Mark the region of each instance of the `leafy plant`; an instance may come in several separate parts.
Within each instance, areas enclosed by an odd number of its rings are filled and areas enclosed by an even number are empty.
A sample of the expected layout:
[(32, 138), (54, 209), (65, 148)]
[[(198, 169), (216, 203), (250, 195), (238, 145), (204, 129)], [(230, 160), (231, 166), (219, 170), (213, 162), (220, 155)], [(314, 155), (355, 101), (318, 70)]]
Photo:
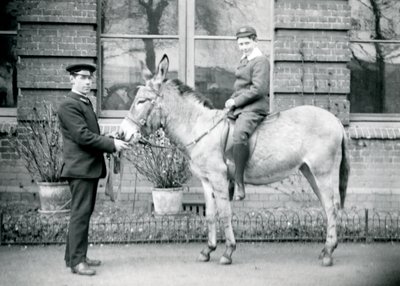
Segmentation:
[(24, 164), (26, 168), (33, 178), (41, 182), (57, 182), (61, 181), (62, 154), (63, 147), (59, 121), (55, 112), (51, 105), (43, 104), (43, 108), (39, 109), (36, 106), (32, 108), (24, 119), (19, 121), (19, 125), (18, 134), (11, 139), (17, 152)]
[(149, 181), (157, 188), (168, 188), (179, 187), (186, 183), (191, 176), (188, 159), (184, 153), (172, 142), (166, 137), (163, 130), (159, 129), (154, 133), (149, 136), (148, 141), (151, 144), (141, 145), (137, 144), (129, 151), (125, 155), (129, 161), (133, 164), (137, 171)]

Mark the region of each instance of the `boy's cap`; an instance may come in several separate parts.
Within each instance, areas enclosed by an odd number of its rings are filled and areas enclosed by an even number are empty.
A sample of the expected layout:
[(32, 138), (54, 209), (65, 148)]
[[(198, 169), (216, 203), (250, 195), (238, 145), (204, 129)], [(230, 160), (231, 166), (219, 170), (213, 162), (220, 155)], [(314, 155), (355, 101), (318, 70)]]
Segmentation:
[(257, 35), (256, 31), (253, 27), (249, 26), (246, 26), (239, 28), (236, 33), (236, 38), (247, 37), (248, 37), (252, 35), (258, 36)]

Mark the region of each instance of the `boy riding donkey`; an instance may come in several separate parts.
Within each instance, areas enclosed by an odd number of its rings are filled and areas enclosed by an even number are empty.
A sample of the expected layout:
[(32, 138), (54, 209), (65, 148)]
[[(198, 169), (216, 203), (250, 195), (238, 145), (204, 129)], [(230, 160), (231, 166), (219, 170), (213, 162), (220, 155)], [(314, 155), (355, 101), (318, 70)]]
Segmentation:
[(269, 109), (269, 73), (270, 71), (268, 58), (263, 54), (257, 46), (257, 34), (255, 28), (246, 26), (239, 29), (236, 34), (237, 42), (239, 49), (243, 54), (235, 73), (236, 79), (234, 85), (234, 92), (230, 98), (225, 103), (225, 107), (229, 109), (228, 118), (235, 120), (235, 127), (233, 135), (233, 154), (235, 166), (235, 200), (243, 200), (245, 197), (244, 178), (244, 171), (249, 155), (249, 139), (257, 127), (268, 113)]

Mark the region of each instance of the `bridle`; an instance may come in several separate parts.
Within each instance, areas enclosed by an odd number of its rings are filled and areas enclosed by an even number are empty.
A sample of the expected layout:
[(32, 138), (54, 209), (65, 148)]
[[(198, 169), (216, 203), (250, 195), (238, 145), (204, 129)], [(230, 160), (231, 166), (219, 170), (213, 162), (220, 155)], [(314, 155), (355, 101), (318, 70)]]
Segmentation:
[[(145, 118), (142, 118), (138, 120), (132, 117), (129, 111), (126, 117), (124, 118), (139, 127), (139, 132), (147, 125), (147, 121), (148, 117), (156, 106), (156, 99), (145, 98), (145, 101), (151, 101), (151, 107), (147, 110)], [(179, 149), (185, 150), (185, 148), (195, 145), (203, 138), (207, 135), (214, 129), (224, 120), (227, 118), (227, 114), (229, 110), (224, 113), (224, 115), (218, 120), (207, 130), (193, 140), (186, 144), (180, 147), (178, 146)], [(151, 142), (142, 136), (139, 140), (139, 143), (150, 146), (160, 148), (170, 148), (172, 147), (158, 145)], [(156, 89), (152, 88), (151, 87), (151, 91), (155, 93), (157, 97), (163, 97)], [(162, 126), (162, 122), (160, 125)]]
[(151, 92), (153, 92), (156, 96), (156, 98), (153, 99), (149, 98), (143, 98), (144, 102), (149, 101), (151, 102), (151, 108), (150, 108), (146, 111), (145, 116), (144, 118), (139, 119), (139, 121), (132, 117), (129, 110), (127, 115), (125, 117), (126, 120), (130, 121), (134, 124), (139, 127), (139, 131), (140, 130), (146, 126), (147, 122), (147, 120), (149, 116), (153, 110), (156, 104), (156, 101), (157, 97), (161, 97), (163, 96), (155, 89), (151, 87), (143, 86), (138, 87), (141, 88), (145, 88), (145, 87), (149, 88)]

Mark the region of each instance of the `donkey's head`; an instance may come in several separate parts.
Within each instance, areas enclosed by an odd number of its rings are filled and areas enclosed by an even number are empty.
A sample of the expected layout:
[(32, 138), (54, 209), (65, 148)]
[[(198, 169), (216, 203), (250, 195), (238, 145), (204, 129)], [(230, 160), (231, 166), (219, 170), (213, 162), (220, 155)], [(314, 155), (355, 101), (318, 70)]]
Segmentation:
[(146, 83), (145, 85), (140, 87), (130, 108), (127, 115), (121, 123), (119, 130), (119, 134), (123, 140), (137, 142), (140, 138), (142, 134), (148, 134), (162, 127), (164, 120), (159, 102), (162, 100), (161, 89), (167, 73), (169, 65), (169, 60), (167, 55), (164, 55), (161, 60), (157, 68), (157, 70), (154, 76), (152, 74), (143, 62), (141, 62), (142, 76)]

